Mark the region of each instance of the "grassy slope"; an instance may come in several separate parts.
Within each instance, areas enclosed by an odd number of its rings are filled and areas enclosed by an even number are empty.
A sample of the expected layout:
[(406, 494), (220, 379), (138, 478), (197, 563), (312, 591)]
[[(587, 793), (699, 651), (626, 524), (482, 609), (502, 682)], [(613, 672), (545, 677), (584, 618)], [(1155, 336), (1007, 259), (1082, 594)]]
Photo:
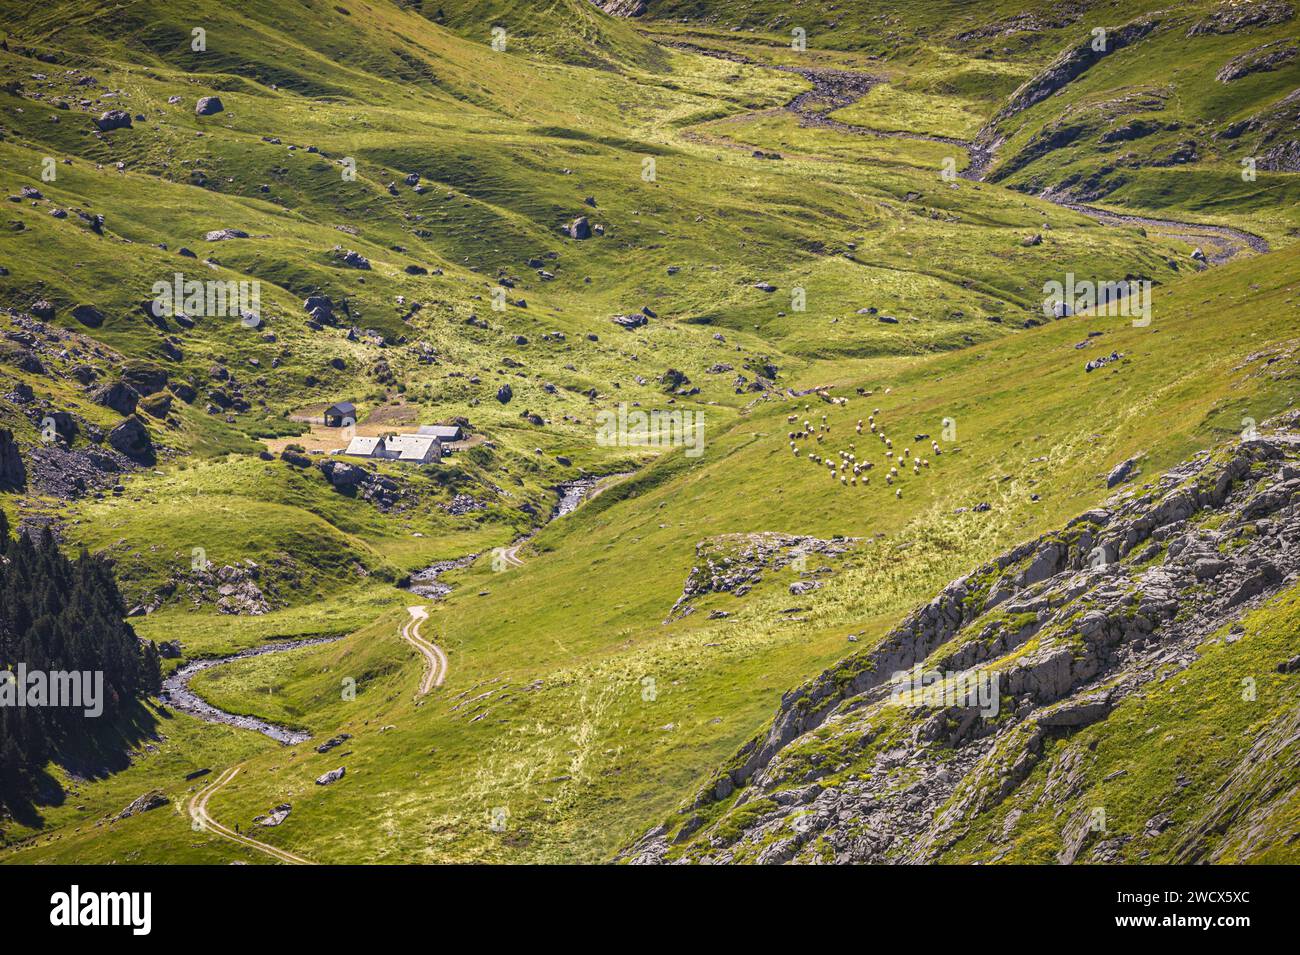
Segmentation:
[[(82, 503), (65, 512), (70, 538), (116, 553), (129, 590), (162, 579), (198, 545), (219, 561), (287, 555), (321, 569), (360, 563), (378, 573), (346, 587), (308, 572), (287, 608), (264, 618), (229, 618), (173, 606), (141, 622), (143, 635), (183, 639), (190, 653), (219, 653), (275, 636), (361, 631), (344, 642), (205, 674), (199, 686), (222, 706), (356, 737), (346, 761), (175, 718), (159, 751), (47, 814), (55, 832), (14, 859), (209, 859), (245, 857), (161, 812), (90, 832), (84, 826), (156, 785), (181, 798), (190, 766), (253, 761), (212, 803), (217, 818), (243, 822), (288, 798), (295, 815), (265, 838), (324, 861), (599, 860), (659, 818), (770, 715), (781, 692), (845, 654), (849, 631), (868, 641), (952, 576), (1096, 500), (1105, 471), (1132, 452), (1147, 451), (1149, 473), (1295, 399), (1293, 364), (1236, 369), (1246, 355), (1296, 335), (1298, 261), (1291, 250), (1186, 280), (1164, 262), (1176, 248), (992, 186), (941, 183), (929, 145), (838, 136), (747, 113), (781, 105), (805, 85), (798, 77), (655, 50), (624, 25), (555, 4), (502, 55), (486, 49), (482, 24), (511, 13), (510, 5), (445, 3), (449, 29), (382, 3), (341, 14), (307, 3), (290, 31), (271, 6), (212, 19), (209, 60), (176, 49), (192, 18), (140, 6), (140, 20), (161, 25), (131, 44), (83, 19), (31, 12), (18, 33), (36, 46), (85, 48), (84, 62), (151, 119), (94, 141), (83, 118), (4, 92), (6, 189), (37, 184), (58, 203), (106, 213), (107, 239), (23, 206), (10, 209), (29, 229), (0, 237), (5, 300), (97, 301), (111, 317), (99, 336), (126, 355), (157, 358), (158, 337), (130, 308), (177, 259), (151, 242), (215, 254), (232, 276), (261, 278), (275, 344), (211, 321), (188, 335), (176, 374), (204, 377), (215, 357), (285, 362), (259, 394), (268, 406), (233, 423), (182, 408), (166, 443), (201, 455), (131, 479), (125, 500)], [(458, 485), (492, 501), (486, 523), (438, 511), (452, 487), (422, 488), (425, 504), (402, 517), (338, 498), (317, 475), (250, 458), (248, 432), (277, 425), (280, 413), (340, 396), (385, 398), (358, 370), (383, 356), (428, 419), (467, 413), (499, 446), (489, 458), (460, 456)], [(448, 687), (415, 707), (416, 657), (395, 635), (406, 596), (381, 580), (424, 563), (505, 543), (531, 523), (516, 506), (579, 470), (622, 471), (636, 455), (591, 444), (593, 410), (621, 399), (662, 404), (655, 376), (673, 365), (702, 387), (709, 451), (696, 462), (671, 453), (536, 538), (525, 567), (497, 574), (481, 559), (425, 629), (451, 656)], [(891, 434), (938, 433), (942, 417), (958, 420), (958, 446), (896, 500), (881, 488), (844, 489), (785, 447), (786, 417), (808, 401), (758, 403), (703, 369), (760, 356), (780, 364), (783, 384), (876, 390), (829, 413), (837, 443), (876, 405)], [(774, 574), (747, 598), (711, 597), (686, 621), (661, 625), (705, 536), (760, 529), (869, 537), (810, 600), (787, 595), (793, 572)], [(1151, 329), (1080, 317), (1022, 334), (1043, 281), (1068, 269), (1083, 274), (1147, 273), (1163, 281)], [(933, 116), (931, 96), (951, 102), (950, 133), (995, 103), (978, 99), (990, 75), (1020, 76), (1028, 52), (1014, 48), (992, 64), (922, 47), (907, 61), (890, 61), (892, 95)], [(304, 328), (299, 300), (317, 287), (350, 300), (359, 325), (434, 343), (441, 365)], [(1074, 344), (1095, 328), (1126, 361), (1086, 377)], [(498, 268), (518, 277), (529, 308), (489, 311), (485, 298)], [(576, 244), (554, 228), (581, 211), (610, 226), (606, 238)], [(65, 385), (30, 377), (39, 394), (112, 422)], [(372, 273), (337, 269), (325, 253), (339, 241), (373, 259)], [(644, 303), (662, 317), (631, 336), (606, 321)], [(265, 238), (207, 247), (201, 232), (228, 224)], [(220, 90), (228, 112), (195, 120), (192, 96)], [(38, 182), (39, 155), (75, 156), (53, 185)], [(602, 68), (574, 64), (577, 34), (596, 35)], [(554, 249), (556, 281), (540, 283), (523, 261)], [(424, 196), (383, 186), (415, 169), (431, 188)], [(0, 53), (10, 75), (56, 70)], [(330, 161), (356, 156), (358, 181), (344, 185)], [(854, 314), (866, 304), (900, 315), (898, 327)], [(315, 788), (313, 778), (345, 761), (345, 783)], [(427, 303), (409, 323), (392, 302), (398, 294)], [(490, 831), (485, 816), (498, 805), (511, 813), (506, 833)], [(788, 153), (782, 163), (754, 159), (734, 143)], [(789, 287), (807, 287), (809, 312), (790, 313)], [(871, 68), (861, 52), (825, 55), (840, 65)], [(210, 185), (198, 188), (181, 159), (200, 160)], [(406, 277), (408, 262), (443, 268), (444, 276)], [(509, 407), (488, 399), (502, 380), (517, 392)], [(344, 675), (364, 689), (355, 702), (338, 698)], [(544, 430), (519, 422), (525, 406), (549, 419)], [(657, 159), (657, 182), (639, 177), (645, 155)], [(461, 324), (472, 311), (490, 320), (487, 332)], [(1018, 244), (1050, 222), (1042, 247)], [(771, 297), (750, 288), (760, 278), (780, 286)], [(951, 514), (984, 499), (989, 514)], [(799, 625), (781, 610), (805, 604)]]
[[(670, 806), (692, 781), (750, 734), (789, 683), (846, 653), (845, 632), (861, 633), (866, 643), (944, 581), (1015, 541), (1054, 525), (1104, 494), (1101, 475), (1121, 457), (1145, 450), (1147, 478), (1251, 416), (1260, 419), (1295, 400), (1296, 367), (1240, 362), (1276, 331), (1278, 314), (1296, 328), (1297, 255), (1276, 255), (1276, 278), (1251, 291), (1249, 263), (1211, 272), (1160, 297), (1151, 329), (1105, 326), (1104, 343), (1129, 355), (1118, 369), (1085, 377), (1073, 343), (1102, 320), (1078, 317), (1023, 335), (895, 370), (842, 366), (842, 381), (891, 386), (892, 392), (829, 413), (834, 435), (876, 401), (894, 434), (933, 428), (938, 417), (957, 417), (961, 451), (944, 456), (921, 484), (908, 483), (901, 502), (880, 488), (844, 489), (783, 449), (784, 403), (763, 407), (713, 442), (701, 464), (666, 459), (641, 478), (639, 493), (615, 489), (542, 533), (528, 567), (496, 575), (481, 561), (435, 614), (427, 632), (450, 651), (451, 678), (441, 694), (413, 710), (406, 698), (417, 676), (407, 665), (391, 710), (324, 702), (338, 681), (337, 654), (352, 651), (410, 660), (391, 619), (341, 644), (240, 666), (247, 679), (231, 674), (206, 684), (222, 704), (301, 719), (320, 733), (356, 729), (356, 779), (325, 791), (305, 787), (330, 761), (297, 748), (294, 775), (280, 779), (283, 752), (256, 758), (249, 773), (213, 802), (220, 816), (240, 820), (290, 796), (302, 825), (269, 837), (320, 859), (600, 859)], [(711, 534), (757, 528), (825, 534), (883, 535), (840, 562), (822, 592), (794, 601), (783, 591), (793, 574), (777, 575), (746, 598), (714, 597), (683, 622), (660, 625), (691, 564), (694, 542)], [(64, 837), (38, 857), (119, 858), (131, 839)], [(494, 806), (508, 806), (512, 826), (502, 835), (483, 822)], [(995, 505), (987, 514), (952, 515), (952, 505), (987, 499)], [(782, 610), (794, 602), (810, 607), (798, 628), (782, 623)], [(420, 799), (407, 802), (394, 782), (409, 773)], [(731, 619), (706, 622), (704, 610), (728, 608)], [(654, 702), (641, 698), (647, 675), (659, 689)], [(454, 709), (458, 703), (495, 688), (494, 697)], [(1034, 381), (1008, 371), (1034, 363)], [(1243, 316), (1234, 324), (1220, 321), (1225, 308)], [(1034, 394), (1034, 412), (1026, 415), (1027, 389)]]

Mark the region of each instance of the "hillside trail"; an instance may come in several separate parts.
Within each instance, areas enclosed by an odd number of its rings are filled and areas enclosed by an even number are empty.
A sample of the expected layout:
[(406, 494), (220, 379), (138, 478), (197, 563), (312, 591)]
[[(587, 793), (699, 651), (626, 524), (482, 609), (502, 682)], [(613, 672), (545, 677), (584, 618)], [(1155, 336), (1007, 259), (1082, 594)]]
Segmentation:
[[(286, 745), (301, 743), (310, 738), (310, 734), (253, 718), (227, 713), (207, 703), (189, 688), (189, 679), (196, 673), (234, 660), (281, 652), (342, 639), (331, 637), (311, 640), (270, 644), (217, 659), (195, 661), (175, 671), (168, 680), (169, 702), (178, 708), (211, 722), (219, 722), (260, 732)], [(189, 814), (197, 827), (229, 841), (258, 851), (280, 862), (292, 864), (314, 864), (308, 859), (251, 838), (217, 821), (208, 808), (209, 800), (239, 774), (243, 763), (225, 769), (216, 780), (196, 793), (188, 802)], [(409, 617), (399, 629), (400, 638), (415, 648), (424, 659), (425, 666), (417, 696), (423, 696), (444, 684), (449, 668), (445, 651), (419, 633), (421, 626), (429, 617), (428, 609), (421, 604), (406, 607)], [(546, 523), (572, 512), (627, 474), (618, 474), (597, 478), (580, 479), (557, 487), (560, 498)], [(480, 555), (472, 554), (455, 560), (438, 562), (428, 572), (426, 587), (433, 590), (432, 599), (440, 599), (451, 591), (451, 586), (436, 580), (439, 573), (469, 564)], [(535, 535), (535, 531), (517, 540), (505, 550), (510, 566), (523, 566), (518, 549)]]
[(236, 766), (226, 770), (212, 783), (195, 794), (188, 803), (189, 814), (197, 828), (217, 835), (227, 840), (263, 853), (280, 862), (297, 865), (312, 865), (311, 860), (244, 835), (222, 824), (212, 817), (208, 810), (208, 800), (219, 790), (233, 780), (242, 767)]
[[(881, 130), (843, 122), (832, 117), (831, 113), (851, 105), (886, 80), (874, 75), (840, 69), (766, 64), (741, 55), (713, 50), (683, 41), (659, 41), (662, 45), (706, 56), (798, 75), (812, 83), (813, 88), (797, 95), (779, 110), (798, 116), (801, 127), (826, 129), (851, 135), (938, 143), (966, 151), (969, 165), (957, 175), (965, 180), (982, 182), (994, 159), (994, 150), (969, 140), (946, 136), (905, 131)], [(1193, 244), (1200, 243), (1210, 246), (1205, 259), (1212, 264), (1221, 264), (1247, 252), (1268, 253), (1270, 244), (1260, 236), (1230, 226), (1190, 222), (1111, 211), (1075, 201), (1068, 196), (1055, 194), (1049, 190), (1037, 196), (1108, 226), (1139, 227)], [(769, 111), (764, 110), (742, 115), (756, 116)]]
[(421, 636), (419, 631), (422, 623), (428, 619), (428, 610), (422, 606), (412, 606), (407, 608), (410, 618), (400, 629), (401, 638), (412, 645), (425, 659), (426, 667), (421, 683), (418, 695), (425, 696), (434, 688), (443, 685), (448, 669), (448, 663), (445, 653), (435, 644)]

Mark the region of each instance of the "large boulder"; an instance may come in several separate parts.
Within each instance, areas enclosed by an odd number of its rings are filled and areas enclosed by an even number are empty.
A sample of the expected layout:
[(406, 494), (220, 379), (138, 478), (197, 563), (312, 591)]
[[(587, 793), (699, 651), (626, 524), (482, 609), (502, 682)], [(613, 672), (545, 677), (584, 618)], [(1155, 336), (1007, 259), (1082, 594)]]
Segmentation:
[(319, 466), (326, 479), (335, 487), (339, 489), (348, 489), (357, 487), (365, 481), (367, 473), (363, 468), (344, 462), (331, 460), (321, 461)]
[(169, 804), (167, 797), (159, 790), (153, 790), (140, 796), (130, 803), (122, 812), (117, 815), (116, 820), (122, 820)]
[(324, 774), (316, 779), (316, 784), (322, 786), (331, 784), (343, 778), (345, 774), (345, 768), (341, 767)]
[(500, 386), (496, 394), (496, 398), (500, 403), (505, 404), (509, 403), (513, 397), (513, 391), (510, 385), (507, 383)]
[(122, 370), (122, 380), (131, 386), (141, 395), (150, 395), (161, 391), (167, 386), (169, 375), (165, 368), (147, 362), (131, 362)]
[(291, 812), (291, 804), (285, 803), (277, 806), (269, 813), (264, 816), (259, 816), (254, 819), (255, 824), (265, 827), (274, 827), (280, 825), (287, 819)]
[(641, 313), (635, 313), (628, 315), (618, 315), (612, 316), (611, 321), (617, 325), (627, 330), (631, 330), (646, 325), (648, 321), (647, 317)]
[(104, 112), (95, 122), (100, 131), (107, 131), (120, 128), (130, 128), (132, 124), (131, 116), (128, 112), (119, 109), (114, 109)]
[(579, 216), (571, 222), (565, 231), (571, 238), (581, 240), (589, 239), (592, 233), (589, 221), (586, 216)]
[(1107, 481), (1107, 487), (1112, 488), (1130, 479), (1133, 475), (1136, 467), (1139, 461), (1139, 457), (1132, 457), (1122, 462), (1118, 465), (1108, 474)]
[(90, 328), (99, 328), (103, 323), (105, 315), (93, 305), (85, 304), (78, 304), (72, 310), (72, 316), (84, 325)]
[(132, 460), (140, 464), (151, 465), (157, 461), (150, 434), (138, 417), (132, 415), (108, 433), (107, 439), (110, 446)]
[(224, 105), (218, 96), (208, 96), (199, 98), (196, 104), (195, 113), (200, 116), (211, 115), (220, 112), (224, 110)]
[(321, 294), (309, 295), (304, 301), (303, 307), (311, 319), (322, 324), (331, 323), (334, 319), (333, 302), (328, 296)]
[(130, 415), (135, 412), (140, 395), (131, 385), (119, 380), (113, 383), (104, 385), (95, 391), (91, 396), (95, 403), (111, 409), (124, 416)]

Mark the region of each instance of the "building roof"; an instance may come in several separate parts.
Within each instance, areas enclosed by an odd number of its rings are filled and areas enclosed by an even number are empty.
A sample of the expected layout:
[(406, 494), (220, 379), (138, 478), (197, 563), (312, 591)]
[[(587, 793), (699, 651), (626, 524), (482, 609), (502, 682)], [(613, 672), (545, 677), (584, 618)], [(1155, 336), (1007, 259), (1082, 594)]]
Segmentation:
[(390, 436), (385, 441), (385, 448), (391, 452), (396, 452), (398, 460), (409, 460), (422, 461), (427, 457), (431, 450), (435, 450), (439, 442), (437, 437), (429, 435), (407, 434)]
[(341, 414), (351, 414), (355, 412), (355, 405), (349, 401), (343, 401), (329, 406), (325, 410), (326, 414), (336, 413)]
[(345, 450), (344, 454), (368, 457), (374, 455), (383, 445), (383, 439), (379, 437), (353, 437)]
[(460, 426), (456, 425), (425, 425), (419, 427), (417, 433), (422, 436), (434, 436), (444, 441), (451, 440), (459, 440), (462, 435), (462, 430)]

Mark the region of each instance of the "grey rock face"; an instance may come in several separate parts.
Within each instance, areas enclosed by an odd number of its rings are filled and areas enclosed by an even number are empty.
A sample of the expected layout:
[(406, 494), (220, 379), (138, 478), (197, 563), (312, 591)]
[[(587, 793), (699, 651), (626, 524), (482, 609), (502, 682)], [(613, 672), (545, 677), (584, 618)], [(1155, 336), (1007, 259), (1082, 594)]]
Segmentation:
[[(982, 817), (1013, 798), (1054, 805), (1077, 793), (1087, 749), (1056, 742), (1083, 727), (1105, 722), (1116, 708), (1197, 662), (1203, 642), (1295, 581), (1300, 563), (1300, 436), (1287, 432), (1204, 453), (1169, 471), (1144, 492), (1123, 491), (1102, 507), (1081, 514), (1060, 530), (1021, 544), (946, 587), (881, 640), (784, 697), (771, 726), (739, 750), (680, 813), (682, 820), (650, 831), (622, 855), (631, 862), (660, 863), (676, 845), (685, 849), (684, 861), (927, 863), (935, 861)], [(1118, 861), (1121, 845), (1098, 834), (1085, 818), (1063, 818), (1058, 861)], [(908, 696), (900, 675), (936, 671), (954, 685), (996, 673), (997, 681), (989, 698)], [(1297, 726), (1267, 726), (1243, 760), (1242, 775), (1265, 772), (1293, 741)], [(1207, 833), (1236, 817), (1228, 791), (1208, 817), (1184, 830), (1183, 857), (1197, 859)], [(1047, 785), (1023, 794), (1021, 784), (1045, 761)], [(700, 810), (740, 793), (719, 819)], [(994, 840), (1008, 841), (1019, 817), (1013, 811)], [(1172, 823), (1157, 817), (1146, 828), (1157, 835)], [(1300, 662), (1283, 659), (1276, 666), (1283, 673)]]
[(200, 116), (211, 115), (220, 112), (224, 110), (224, 105), (218, 96), (208, 96), (199, 98), (196, 104), (195, 113)]

